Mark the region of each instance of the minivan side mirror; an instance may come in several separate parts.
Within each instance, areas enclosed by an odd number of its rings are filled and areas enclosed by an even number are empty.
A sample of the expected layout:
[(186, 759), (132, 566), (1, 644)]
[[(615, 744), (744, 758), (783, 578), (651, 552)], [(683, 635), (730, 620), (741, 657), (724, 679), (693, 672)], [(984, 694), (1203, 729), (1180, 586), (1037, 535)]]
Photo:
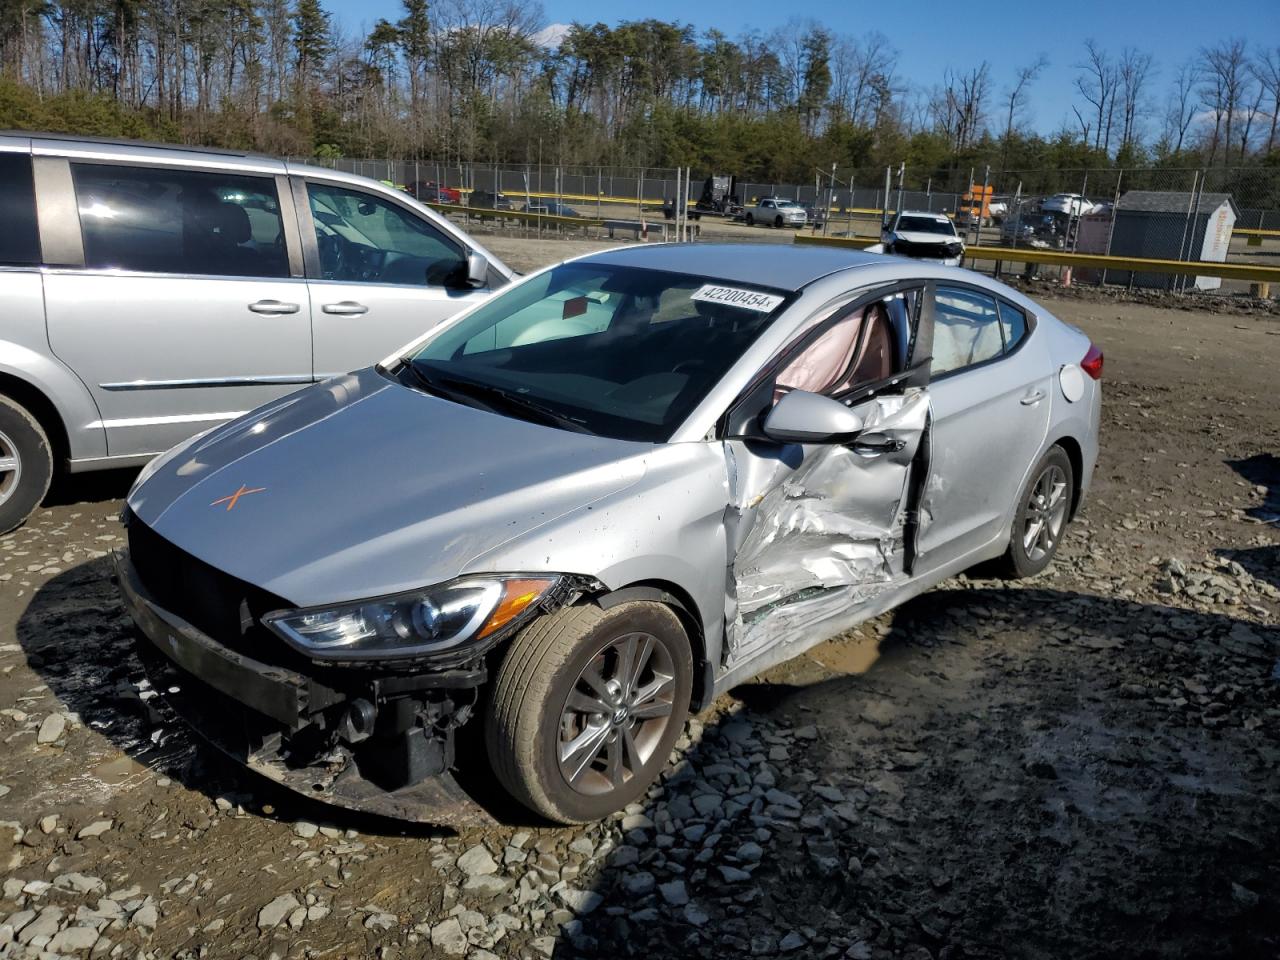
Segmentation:
[(456, 261), (447, 269), (447, 275), (440, 279), (440, 268), (449, 262), (431, 264), (427, 269), (427, 283), (431, 284), (443, 282), (445, 286), (456, 289), (468, 289), (488, 286), (489, 263), (486, 257), (479, 253), (471, 252), (461, 261)]
[(819, 394), (800, 390), (791, 390), (775, 404), (767, 415), (762, 426), (764, 434), (775, 441), (786, 443), (824, 443), (835, 444), (851, 442), (863, 429), (863, 421), (856, 413), (839, 401)]
[(488, 284), (489, 263), (486, 257), (478, 253), (472, 252), (467, 255), (466, 266), (466, 278), (468, 285), (475, 287), (481, 287)]

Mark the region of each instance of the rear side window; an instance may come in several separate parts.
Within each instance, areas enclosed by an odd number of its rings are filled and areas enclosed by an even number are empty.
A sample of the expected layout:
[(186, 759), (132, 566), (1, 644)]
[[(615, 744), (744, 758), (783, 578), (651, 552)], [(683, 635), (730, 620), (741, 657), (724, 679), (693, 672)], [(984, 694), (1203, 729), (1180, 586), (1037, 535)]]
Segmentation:
[(999, 305), (1000, 320), (1004, 335), (1006, 352), (1012, 351), (1027, 333), (1027, 319), (1025, 313), (1007, 302), (1001, 301)]
[(28, 153), (0, 153), (0, 264), (22, 266), (39, 264), (41, 260), (37, 226), (31, 158)]
[(979, 364), (1000, 356), (1003, 350), (1003, 341), (995, 298), (971, 290), (939, 286), (936, 291), (931, 375), (936, 376)]
[(289, 275), (281, 212), (273, 178), (116, 165), (71, 163), (87, 268), (236, 277), (285, 277)]

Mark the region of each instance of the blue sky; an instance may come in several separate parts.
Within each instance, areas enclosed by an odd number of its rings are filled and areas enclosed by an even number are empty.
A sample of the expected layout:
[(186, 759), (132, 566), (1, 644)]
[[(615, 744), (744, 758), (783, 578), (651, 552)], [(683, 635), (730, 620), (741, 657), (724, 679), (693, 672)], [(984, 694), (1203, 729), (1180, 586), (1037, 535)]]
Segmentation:
[[(816, 0), (800, 4), (779, 3), (775, 0), (735, 0), (730, 4), (692, 0), (650, 0), (643, 4), (604, 4), (587, 0), (543, 0), (546, 24), (654, 18), (692, 24), (699, 32), (713, 26), (734, 37), (750, 27), (767, 32), (794, 17), (815, 19), (835, 32), (854, 35), (878, 29), (899, 50), (899, 75), (925, 88), (938, 81), (947, 66), (963, 69), (990, 60), (997, 94), (1006, 88), (1016, 67), (1044, 53), (1051, 62), (1033, 88), (1027, 120), (1037, 129), (1050, 133), (1071, 118), (1073, 84), (1085, 37), (1092, 37), (1115, 53), (1129, 44), (1152, 54), (1158, 68), (1152, 87), (1160, 100), (1179, 63), (1204, 46), (1232, 36), (1248, 38), (1252, 44), (1280, 44), (1280, 0), (1198, 0), (1077, 0), (1071, 3), (1048, 3), (1043, 0), (1000, 0), (978, 3), (895, 0)], [(380, 17), (395, 20), (400, 14), (400, 0), (323, 0), (340, 26), (349, 31), (367, 29)]]

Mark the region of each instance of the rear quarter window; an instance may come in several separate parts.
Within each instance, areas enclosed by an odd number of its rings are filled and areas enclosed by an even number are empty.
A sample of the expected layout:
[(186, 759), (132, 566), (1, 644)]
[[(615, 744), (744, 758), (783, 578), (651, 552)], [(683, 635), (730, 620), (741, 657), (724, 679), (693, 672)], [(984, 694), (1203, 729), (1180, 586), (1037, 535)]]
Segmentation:
[(19, 266), (35, 265), (41, 263), (31, 158), (28, 153), (0, 153), (0, 225), (0, 265)]

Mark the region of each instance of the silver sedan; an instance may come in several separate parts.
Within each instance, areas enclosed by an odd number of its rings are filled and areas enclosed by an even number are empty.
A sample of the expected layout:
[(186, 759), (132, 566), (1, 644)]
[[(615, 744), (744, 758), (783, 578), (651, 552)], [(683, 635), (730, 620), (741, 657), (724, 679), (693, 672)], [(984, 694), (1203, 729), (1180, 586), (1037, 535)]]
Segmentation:
[(643, 246), (591, 255), (535, 273), (375, 366), (307, 388), (178, 447), (148, 466), (127, 499), (129, 553), (119, 558), (120, 582), (158, 688), (205, 736), (250, 766), (305, 793), (337, 804), (418, 820), (461, 823), (475, 814), (468, 771), (487, 759), (499, 783), (534, 812), (563, 823), (596, 820), (638, 798), (663, 768), (687, 715), (737, 683), (916, 595), (981, 561), (999, 560), (1011, 576), (1032, 576), (1048, 566), (1089, 487), (1097, 452), (1102, 354), (1086, 337), (1016, 291), (969, 271), (835, 249), (697, 244)]

